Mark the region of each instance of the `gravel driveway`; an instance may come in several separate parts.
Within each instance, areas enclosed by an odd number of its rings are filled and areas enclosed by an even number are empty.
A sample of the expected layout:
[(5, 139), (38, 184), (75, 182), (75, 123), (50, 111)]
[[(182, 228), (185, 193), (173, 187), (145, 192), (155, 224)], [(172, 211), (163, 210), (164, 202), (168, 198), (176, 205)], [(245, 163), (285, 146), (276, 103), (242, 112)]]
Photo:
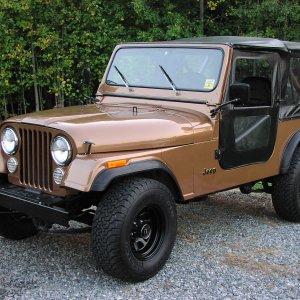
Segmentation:
[(125, 283), (105, 275), (102, 271), (96, 269), (91, 253), (89, 228), (80, 227), (75, 221), (69, 229), (56, 226), (48, 233), (41, 232), (36, 236), (20, 242), (10, 241), (0, 237), (0, 299), (152, 299), (300, 299), (300, 225), (282, 221), (277, 218), (271, 204), (270, 196), (265, 194), (242, 195), (236, 189), (210, 196), (206, 201), (189, 203), (178, 207), (178, 230), (177, 241), (171, 256), (163, 270), (155, 277), (145, 282), (136, 284)]

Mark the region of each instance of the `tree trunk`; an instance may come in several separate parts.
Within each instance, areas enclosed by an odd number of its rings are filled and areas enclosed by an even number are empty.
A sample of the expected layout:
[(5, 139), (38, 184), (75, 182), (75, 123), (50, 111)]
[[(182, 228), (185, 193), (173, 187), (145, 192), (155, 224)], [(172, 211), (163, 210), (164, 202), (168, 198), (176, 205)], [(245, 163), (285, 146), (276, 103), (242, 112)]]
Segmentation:
[(23, 78), (22, 74), (20, 69), (21, 88), (21, 93), (22, 101), (25, 115), (27, 113), (26, 102), (25, 96), (24, 85)]
[(203, 36), (204, 34), (204, 0), (200, 0), (200, 8), (199, 12), (200, 22), (200, 31)]
[(38, 90), (39, 92), (40, 108), (41, 112), (44, 108), (43, 107), (43, 97), (42, 88), (43, 87), (39, 86)]
[(11, 114), (14, 115), (15, 115), (14, 109), (13, 102), (11, 95), (9, 95), (9, 100), (11, 108)]
[(39, 98), (38, 87), (36, 74), (37, 72), (36, 61), (34, 47), (32, 44), (32, 61), (33, 75), (34, 85), (35, 101), (36, 111), (39, 111), (40, 109), (40, 107), (39, 102), (40, 104)]
[(7, 104), (6, 95), (4, 95), (4, 100), (3, 98), (4, 102), (4, 117), (5, 119), (8, 118)]
[(59, 97), (60, 107), (64, 107), (64, 94), (62, 89), (60, 85), (59, 86)]

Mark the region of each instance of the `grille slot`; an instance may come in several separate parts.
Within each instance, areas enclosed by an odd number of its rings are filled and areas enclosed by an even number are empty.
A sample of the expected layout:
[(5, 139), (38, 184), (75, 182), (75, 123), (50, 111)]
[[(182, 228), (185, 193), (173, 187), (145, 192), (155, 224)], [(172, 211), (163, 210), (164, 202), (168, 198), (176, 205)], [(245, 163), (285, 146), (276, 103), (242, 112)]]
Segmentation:
[(52, 175), (52, 162), (50, 148), (52, 137), (52, 133), (40, 130), (27, 128), (20, 128), (19, 133), (21, 138), (20, 157), (20, 184), (30, 187), (44, 190), (50, 192), (53, 190)]

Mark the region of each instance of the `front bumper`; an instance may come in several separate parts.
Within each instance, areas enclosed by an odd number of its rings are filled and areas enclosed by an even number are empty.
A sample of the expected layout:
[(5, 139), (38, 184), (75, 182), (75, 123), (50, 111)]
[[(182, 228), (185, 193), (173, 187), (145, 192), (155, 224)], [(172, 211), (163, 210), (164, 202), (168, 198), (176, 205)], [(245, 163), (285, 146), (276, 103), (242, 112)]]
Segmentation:
[(46, 222), (59, 224), (67, 227), (70, 219), (69, 213), (65, 210), (55, 205), (63, 199), (56, 197), (50, 195), (29, 190), (9, 184), (0, 184), (0, 206), (6, 208), (34, 217)]

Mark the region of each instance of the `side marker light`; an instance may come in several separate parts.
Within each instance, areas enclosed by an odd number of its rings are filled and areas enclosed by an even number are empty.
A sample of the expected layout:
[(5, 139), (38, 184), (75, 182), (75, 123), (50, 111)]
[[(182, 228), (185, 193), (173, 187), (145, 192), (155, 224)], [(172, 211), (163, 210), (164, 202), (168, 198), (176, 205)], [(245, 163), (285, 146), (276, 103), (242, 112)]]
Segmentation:
[(126, 165), (127, 163), (127, 161), (125, 160), (118, 160), (116, 161), (112, 161), (107, 163), (107, 168), (111, 169), (112, 168), (122, 167)]

